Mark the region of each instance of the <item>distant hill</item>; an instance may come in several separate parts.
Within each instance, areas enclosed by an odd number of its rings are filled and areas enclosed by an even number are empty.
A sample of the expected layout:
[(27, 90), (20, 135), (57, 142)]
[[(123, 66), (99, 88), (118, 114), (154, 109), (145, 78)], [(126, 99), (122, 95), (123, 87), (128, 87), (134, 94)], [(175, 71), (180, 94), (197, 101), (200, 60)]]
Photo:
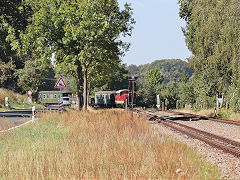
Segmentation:
[(182, 60), (178, 59), (165, 59), (163, 60), (157, 60), (149, 64), (142, 65), (138, 66), (134, 65), (131, 65), (126, 68), (128, 68), (129, 76), (136, 76), (141, 79), (144, 79), (147, 75), (150, 70), (155, 68), (156, 66), (159, 71), (160, 71), (164, 78), (164, 82), (166, 83), (170, 81), (174, 81), (178, 79), (182, 72), (186, 71), (191, 77), (192, 73), (192, 70), (188, 68), (188, 63)]

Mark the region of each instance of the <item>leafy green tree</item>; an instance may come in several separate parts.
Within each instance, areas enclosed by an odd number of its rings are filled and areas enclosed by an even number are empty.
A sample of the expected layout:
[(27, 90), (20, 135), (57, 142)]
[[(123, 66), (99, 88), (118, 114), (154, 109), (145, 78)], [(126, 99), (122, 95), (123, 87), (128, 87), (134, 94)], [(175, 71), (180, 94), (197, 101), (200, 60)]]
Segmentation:
[(19, 78), (18, 80), (18, 84), (21, 88), (23, 92), (30, 90), (35, 94), (41, 87), (42, 86), (47, 84), (43, 83), (45, 82), (45, 78), (50, 77), (48, 76), (52, 73), (53, 75), (53, 68), (48, 64), (39, 64), (38, 62), (34, 62), (34, 61), (29, 60), (25, 62), (25, 64), (24, 68), (17, 71), (17, 73), (16, 73)]
[(179, 82), (178, 85), (178, 94), (177, 92), (178, 100), (178, 108), (184, 108), (186, 104), (191, 105), (193, 107), (194, 103), (195, 105), (196, 100), (196, 96), (194, 87), (195, 87), (192, 81), (187, 81), (189, 82)]
[(159, 85), (163, 82), (163, 78), (159, 72), (157, 68), (152, 69), (148, 74), (147, 77), (147, 83), (148, 83), (150, 87), (154, 88)]
[(27, 19), (30, 15), (32, 11), (25, 6), (21, 6), (23, 5), (23, 1), (21, 0), (1, 0), (0, 3), (0, 52), (1, 76), (1, 82), (0, 82), (2, 87), (17, 88), (15, 85), (16, 80), (16, 76), (14, 76), (14, 73), (19, 69), (23, 68), (25, 59), (25, 57), (17, 53), (16, 50), (12, 49), (11, 42), (10, 40), (13, 39), (13, 33), (15, 39), (19, 39), (20, 31), (25, 29), (27, 25)]
[(9, 78), (11, 78), (15, 70), (15, 66), (12, 61), (11, 61), (7, 63), (0, 61), (0, 87), (6, 87), (5, 83), (6, 83)]
[(196, 83), (202, 87), (196, 89), (199, 95), (196, 102), (200, 102), (201, 106), (207, 107), (214, 104), (212, 102), (216, 93), (225, 94), (227, 97), (231, 87), (239, 87), (239, 55), (240, 51), (239, 46), (239, 35), (240, 31), (239, 28), (240, 24), (238, 20), (240, 15), (240, 5), (238, 0), (231, 0), (227, 1), (223, 0), (214, 1), (210, 0), (201, 1), (195, 0), (179, 0), (180, 8), (180, 17), (186, 20), (187, 26), (183, 30), (188, 48), (192, 51), (193, 55), (189, 60), (190, 67), (194, 70), (195, 80), (200, 82)]
[(165, 103), (165, 105), (168, 109), (171, 108), (176, 108), (176, 106), (178, 99), (178, 87), (176, 82), (172, 81), (168, 83), (161, 86), (159, 90), (158, 88), (158, 91), (160, 95), (161, 101)]
[[(89, 76), (91, 77), (90, 81), (92, 85), (96, 88), (93, 89), (93, 92), (101, 90), (112, 90), (127, 89), (128, 87), (128, 72), (126, 68), (126, 65), (120, 65), (112, 69), (108, 69), (108, 72), (103, 71), (98, 73), (98, 74), (99, 75), (94, 77), (94, 74), (90, 74)], [(93, 71), (93, 73), (96, 73), (96, 71)], [(100, 75), (101, 74), (103, 75)]]
[[(84, 99), (83, 104), (86, 111), (87, 105), (88, 73), (91, 68), (95, 66), (102, 68), (111, 68), (111, 64), (119, 64), (119, 56), (128, 48), (129, 44), (124, 43), (119, 39), (120, 35), (126, 36), (131, 34), (132, 26), (134, 22), (131, 16), (132, 15), (130, 6), (127, 3), (124, 10), (120, 10), (117, 0), (96, 0), (92, 1), (88, 0), (78, 0), (74, 1), (56, 0), (26, 0), (26, 4), (34, 11), (33, 15), (29, 20), (29, 24), (26, 32), (22, 36), (22, 48), (27, 53), (31, 53), (35, 59), (38, 59), (43, 62), (50, 58), (52, 53), (55, 52), (56, 64), (67, 75), (71, 75), (76, 78), (78, 98), (80, 98), (83, 94)], [(104, 64), (104, 66), (98, 66), (98, 64)]]
[(147, 105), (154, 106), (156, 103), (156, 90), (158, 86), (160, 86), (163, 81), (163, 77), (160, 73), (157, 68), (155, 68), (151, 70), (150, 71), (148, 74), (146, 78), (145, 87), (145, 94), (144, 92), (145, 100)]

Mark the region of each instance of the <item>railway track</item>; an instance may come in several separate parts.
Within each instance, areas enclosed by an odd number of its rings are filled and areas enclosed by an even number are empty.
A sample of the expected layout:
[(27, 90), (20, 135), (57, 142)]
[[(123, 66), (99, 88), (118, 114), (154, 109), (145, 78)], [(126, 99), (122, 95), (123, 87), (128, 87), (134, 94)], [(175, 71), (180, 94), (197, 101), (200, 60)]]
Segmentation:
[(181, 115), (186, 116), (192, 118), (204, 119), (213, 121), (218, 122), (224, 123), (227, 124), (231, 124), (235, 125), (240, 126), (240, 122), (239, 121), (227, 120), (219, 118), (216, 118), (204, 116), (188, 113), (184, 113), (178, 112), (167, 110), (166, 112), (178, 115)]
[(171, 120), (167, 120), (165, 121), (161, 121), (162, 124), (173, 129), (190, 136), (200, 140), (217, 148), (221, 149), (234, 155), (238, 157), (240, 157), (240, 143), (236, 141), (220, 136), (204, 131), (194, 128), (178, 123), (175, 122)]
[[(220, 136), (204, 131), (173, 121), (171, 118), (163, 117), (159, 116), (152, 112), (143, 111), (134, 109), (134, 112), (139, 113), (146, 114), (149, 118), (151, 120), (164, 125), (165, 126), (187, 135), (200, 140), (208, 144), (224, 151), (232, 154), (238, 157), (240, 157), (240, 142), (236, 141)], [(193, 116), (191, 117), (195, 117), (197, 116)], [(177, 118), (178, 117), (174, 118), (177, 119)]]

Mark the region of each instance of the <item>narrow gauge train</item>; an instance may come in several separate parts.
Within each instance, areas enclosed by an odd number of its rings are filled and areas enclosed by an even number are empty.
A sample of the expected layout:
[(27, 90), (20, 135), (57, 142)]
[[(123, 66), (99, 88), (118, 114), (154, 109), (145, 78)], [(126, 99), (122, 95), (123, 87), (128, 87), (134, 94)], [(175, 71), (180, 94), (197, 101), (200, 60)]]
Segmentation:
[[(124, 90), (112, 91), (103, 91), (95, 92), (94, 98), (93, 96), (89, 97), (89, 104), (90, 106), (109, 107), (124, 106), (127, 101), (128, 106), (129, 105), (131, 104), (132, 92), (127, 89), (122, 89)], [(51, 105), (55, 105), (59, 104), (59, 97), (63, 98), (63, 104), (66, 105), (71, 105), (71, 102), (74, 101), (76, 102), (76, 98), (72, 96), (72, 92), (68, 91), (40, 91), (39, 94), (39, 99), (40, 103), (46, 105), (46, 106)]]
[(115, 107), (115, 97), (116, 91), (98, 91), (100, 92), (95, 92), (94, 106), (105, 107)]
[[(127, 101), (127, 105), (129, 105), (131, 104), (132, 92), (127, 89), (122, 89), (124, 90), (112, 91), (103, 91), (95, 92), (95, 105), (101, 107), (115, 107), (124, 106)], [(135, 101), (134, 99), (134, 103), (135, 105)]]
[(68, 91), (40, 91), (39, 94), (39, 98), (38, 98), (41, 104), (43, 104), (47, 106), (50, 105), (55, 105), (59, 104), (59, 99), (60, 97), (63, 98), (63, 105), (69, 105), (71, 104), (72, 92)]

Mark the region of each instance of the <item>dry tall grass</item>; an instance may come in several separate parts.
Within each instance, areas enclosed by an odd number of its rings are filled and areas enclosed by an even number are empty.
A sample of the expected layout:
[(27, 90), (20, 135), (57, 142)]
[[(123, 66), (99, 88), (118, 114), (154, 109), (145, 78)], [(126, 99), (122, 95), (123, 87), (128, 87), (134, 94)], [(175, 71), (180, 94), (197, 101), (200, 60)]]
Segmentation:
[(101, 179), (218, 179), (218, 173), (217, 169), (204, 162), (190, 149), (187, 146), (165, 138), (158, 134), (154, 133), (146, 121), (135, 117), (132, 122), (129, 113), (114, 111), (99, 111), (94, 113), (65, 113), (61, 115), (56, 113), (42, 114), (41, 119), (29, 126), (26, 126), (11, 133), (0, 136), (0, 177), (4, 179), (88, 179), (96, 178)]

